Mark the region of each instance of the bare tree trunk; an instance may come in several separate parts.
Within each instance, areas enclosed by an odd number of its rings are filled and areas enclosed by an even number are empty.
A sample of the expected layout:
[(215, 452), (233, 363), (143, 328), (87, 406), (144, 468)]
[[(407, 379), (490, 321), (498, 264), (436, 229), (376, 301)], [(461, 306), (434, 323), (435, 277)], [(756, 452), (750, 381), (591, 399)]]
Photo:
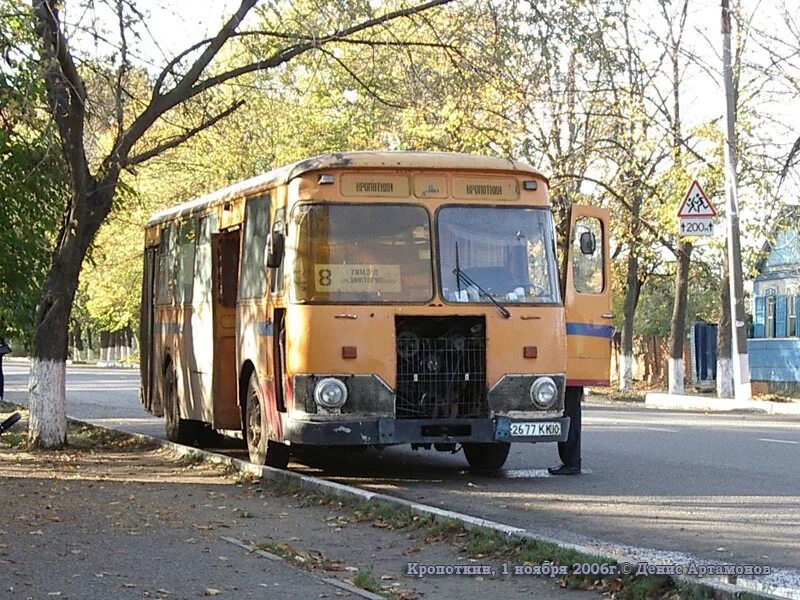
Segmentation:
[(92, 362), (94, 359), (93, 330), (88, 326), (86, 329), (87, 349), (87, 361)]
[(731, 339), (732, 335), (731, 320), (730, 285), (727, 262), (727, 251), (725, 257), (724, 277), (722, 283), (720, 297), (720, 317), (717, 332), (717, 353), (716, 382), (717, 396), (721, 398), (730, 398), (734, 397), (733, 380), (733, 369), (731, 349)]
[(670, 349), (668, 379), (668, 390), (670, 394), (684, 394), (684, 382), (685, 372), (683, 360), (683, 354), (686, 320), (686, 314), (689, 278), (690, 258), (693, 247), (691, 243), (682, 241), (678, 247), (675, 294), (669, 344)]
[(621, 335), (621, 351), (619, 361), (619, 386), (620, 390), (628, 392), (633, 390), (633, 345), (635, 312), (638, 302), (641, 285), (639, 278), (639, 260), (638, 255), (633, 248), (634, 242), (629, 252), (627, 260), (627, 270), (625, 294), (623, 310), (623, 325)]
[(67, 353), (67, 332), (69, 315), (78, 281), (78, 271), (83, 258), (76, 260), (66, 252), (58, 252), (43, 287), (41, 299), (37, 308), (36, 323), (29, 381), (30, 405), (29, 440), (34, 447), (54, 448), (66, 444), (65, 376)]
[(92, 196), (76, 194), (71, 203), (71, 210), (67, 216), (37, 307), (29, 383), (30, 400), (29, 442), (35, 447), (54, 448), (66, 444), (67, 423), (66, 418), (65, 383), (69, 320), (72, 304), (77, 288), (80, 269), (90, 244), (111, 206), (111, 196), (101, 197), (95, 192)]
[(103, 362), (107, 362), (109, 357), (108, 350), (110, 344), (110, 340), (111, 334), (107, 331), (104, 330), (100, 332), (100, 348), (99, 361)]
[(79, 361), (83, 361), (83, 352), (84, 348), (83, 339), (83, 331), (79, 322), (76, 322), (74, 327), (75, 337), (75, 354)]

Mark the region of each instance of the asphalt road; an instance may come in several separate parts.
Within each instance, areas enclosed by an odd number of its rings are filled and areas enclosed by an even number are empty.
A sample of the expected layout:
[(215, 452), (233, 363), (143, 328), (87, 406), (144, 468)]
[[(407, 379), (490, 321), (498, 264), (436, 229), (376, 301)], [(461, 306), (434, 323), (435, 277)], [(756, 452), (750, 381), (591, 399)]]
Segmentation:
[[(405, 447), (330, 456), (322, 463), (307, 459), (292, 464), (292, 468), (347, 483), (494, 520), (569, 541), (605, 547), (626, 546), (657, 551), (662, 558), (672, 552), (734, 564), (768, 565), (788, 570), (800, 580), (800, 424), (799, 417), (661, 412), (634, 405), (605, 404), (589, 400), (584, 410), (584, 473), (577, 477), (550, 477), (544, 469), (558, 461), (555, 445), (514, 445), (502, 476), (478, 476), (467, 471), (464, 455), (412, 450)], [(163, 437), (163, 422), (144, 413), (138, 402), (138, 371), (132, 370), (69, 367), (67, 381), (68, 415), (104, 425)], [(24, 401), (27, 381), (27, 364), (5, 362), (6, 390), (9, 401)]]

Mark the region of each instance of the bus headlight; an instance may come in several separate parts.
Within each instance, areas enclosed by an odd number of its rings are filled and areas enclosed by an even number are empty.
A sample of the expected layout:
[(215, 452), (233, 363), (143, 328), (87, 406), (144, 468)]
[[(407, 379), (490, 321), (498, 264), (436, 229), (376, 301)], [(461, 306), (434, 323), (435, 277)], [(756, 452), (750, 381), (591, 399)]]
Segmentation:
[(346, 402), (348, 395), (347, 387), (342, 381), (336, 378), (329, 377), (322, 379), (315, 385), (314, 392), (314, 398), (316, 403), (320, 406), (327, 409), (332, 409), (341, 408)]
[(558, 389), (556, 384), (552, 378), (548, 377), (540, 377), (535, 380), (530, 389), (530, 397), (532, 402), (539, 408), (546, 409), (552, 407), (557, 399)]

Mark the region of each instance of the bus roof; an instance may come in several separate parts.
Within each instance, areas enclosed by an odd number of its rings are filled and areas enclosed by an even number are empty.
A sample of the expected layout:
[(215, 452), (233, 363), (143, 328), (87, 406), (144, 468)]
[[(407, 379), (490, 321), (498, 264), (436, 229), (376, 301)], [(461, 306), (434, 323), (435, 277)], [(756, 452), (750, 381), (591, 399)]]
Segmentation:
[(399, 152), (356, 151), (319, 155), (277, 168), (268, 172), (234, 184), (195, 199), (153, 214), (147, 223), (148, 227), (202, 210), (211, 205), (218, 202), (239, 197), (252, 190), (263, 189), (285, 184), (297, 177), (311, 171), (345, 168), (376, 168), (499, 171), (510, 171), (530, 174), (546, 180), (543, 174), (528, 164), (510, 159), (456, 153), (422, 152), (405, 151)]

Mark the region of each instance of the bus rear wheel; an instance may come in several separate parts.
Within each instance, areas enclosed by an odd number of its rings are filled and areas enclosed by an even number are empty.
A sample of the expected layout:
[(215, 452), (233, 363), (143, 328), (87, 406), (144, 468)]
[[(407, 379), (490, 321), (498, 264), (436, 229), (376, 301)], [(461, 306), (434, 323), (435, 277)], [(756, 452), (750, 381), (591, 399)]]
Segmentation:
[(173, 442), (190, 445), (195, 443), (196, 439), (197, 431), (196, 423), (185, 419), (181, 419), (178, 393), (177, 378), (174, 368), (170, 365), (167, 369), (164, 381), (164, 391), (163, 395), (165, 422), (165, 431), (167, 439)]
[(471, 469), (487, 471), (502, 469), (509, 453), (510, 447), (510, 443), (465, 443), (463, 446), (464, 453)]
[(249, 378), (245, 410), (245, 434), (250, 461), (257, 464), (283, 469), (287, 467), (290, 455), (289, 447), (269, 439), (270, 435), (270, 427), (263, 395), (256, 373), (254, 371)]

